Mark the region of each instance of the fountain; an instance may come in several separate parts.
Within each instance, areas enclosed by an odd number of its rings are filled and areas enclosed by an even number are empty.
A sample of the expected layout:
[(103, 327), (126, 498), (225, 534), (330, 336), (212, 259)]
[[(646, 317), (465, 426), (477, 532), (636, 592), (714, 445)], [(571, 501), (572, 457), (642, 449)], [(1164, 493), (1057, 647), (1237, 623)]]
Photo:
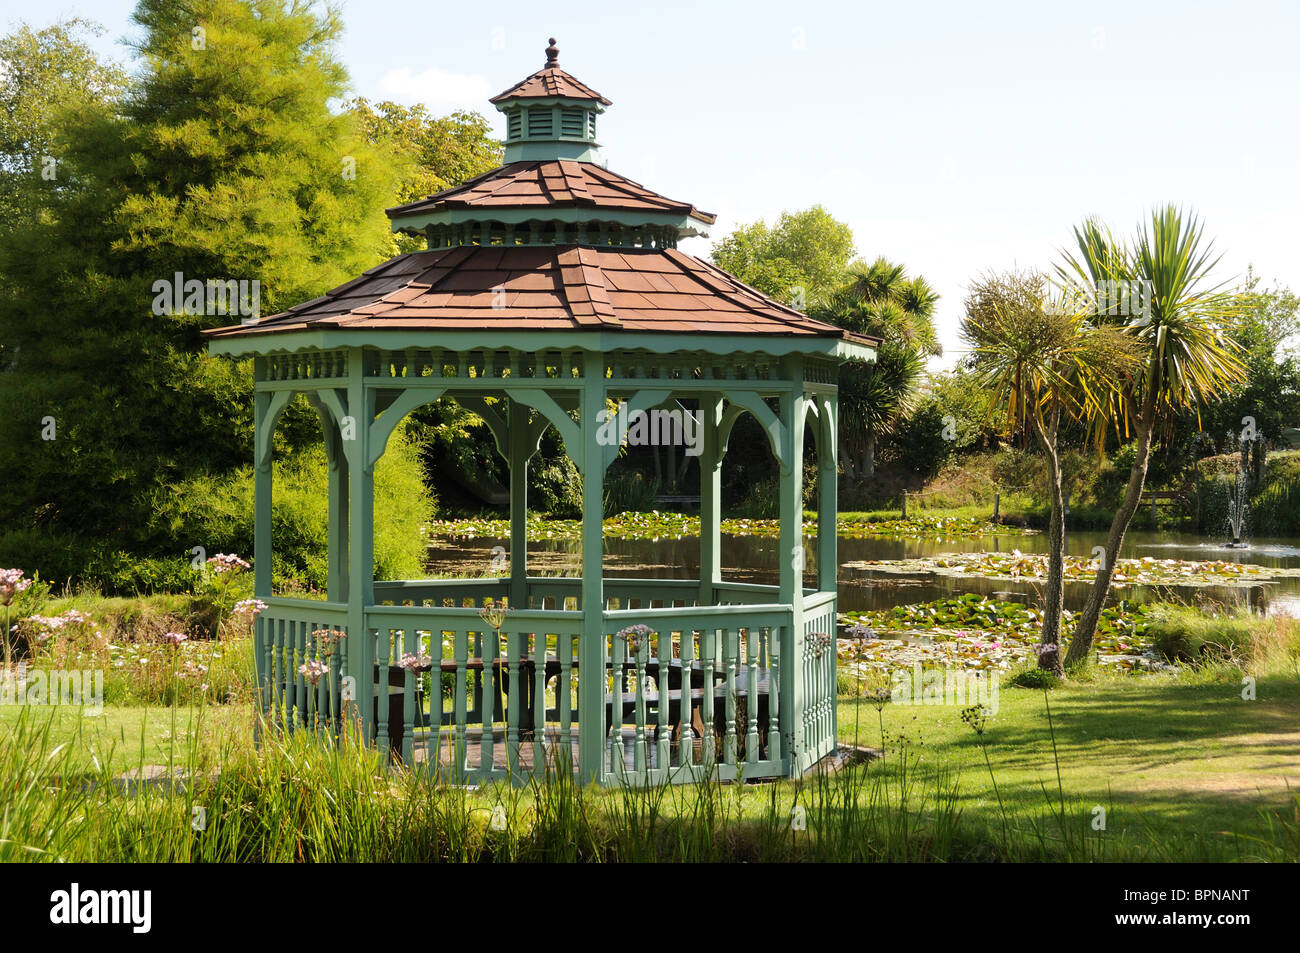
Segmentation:
[(1227, 519), (1232, 536), (1231, 540), (1223, 544), (1226, 548), (1248, 548), (1248, 544), (1242, 541), (1243, 530), (1245, 530), (1249, 507), (1248, 501), (1249, 493), (1246, 473), (1239, 468), (1234, 484), (1230, 487), (1227, 508), (1228, 512)]
[(1242, 542), (1243, 533), (1247, 527), (1247, 520), (1249, 511), (1251, 450), (1253, 442), (1259, 438), (1254, 432), (1253, 418), (1244, 418), (1243, 422), (1250, 421), (1249, 427), (1244, 427), (1239, 437), (1240, 457), (1235, 481), (1229, 489), (1227, 505), (1227, 520), (1232, 539), (1224, 544), (1224, 548), (1249, 548), (1249, 544)]

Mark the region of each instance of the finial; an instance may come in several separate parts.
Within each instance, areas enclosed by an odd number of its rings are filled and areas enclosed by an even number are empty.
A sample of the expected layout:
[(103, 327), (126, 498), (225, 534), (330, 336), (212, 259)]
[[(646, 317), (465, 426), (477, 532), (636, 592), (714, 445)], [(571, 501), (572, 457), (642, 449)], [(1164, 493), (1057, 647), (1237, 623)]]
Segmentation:
[(555, 68), (559, 66), (558, 61), (559, 48), (556, 46), (557, 40), (553, 37), (549, 39), (549, 45), (546, 50), (547, 59), (546, 68)]

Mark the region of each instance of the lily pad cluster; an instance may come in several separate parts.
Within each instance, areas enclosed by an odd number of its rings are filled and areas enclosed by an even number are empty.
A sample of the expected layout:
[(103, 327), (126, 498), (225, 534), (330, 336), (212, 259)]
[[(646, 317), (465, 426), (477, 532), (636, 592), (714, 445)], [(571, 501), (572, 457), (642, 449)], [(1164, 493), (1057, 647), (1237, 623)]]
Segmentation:
[[(920, 664), (924, 668), (958, 668), (970, 670), (1005, 670), (1033, 657), (1043, 629), (1041, 612), (1018, 602), (1004, 602), (973, 593), (938, 601), (844, 614), (850, 633), (865, 633), (863, 637), (838, 639), (838, 658), (851, 676), (885, 675)], [(1145, 632), (1151, 618), (1148, 608), (1142, 605), (1122, 601), (1104, 610), (1093, 647), (1099, 665), (1127, 670), (1164, 668), (1166, 663), (1156, 655)], [(1067, 611), (1064, 616), (1066, 638), (1073, 626), (1074, 615)]]
[[(890, 520), (838, 519), (837, 535), (848, 538), (878, 537), (924, 539), (966, 538), (999, 535), (1022, 535), (1029, 531), (968, 517), (921, 516)], [(673, 512), (648, 511), (624, 513), (604, 520), (603, 531), (606, 537), (628, 539), (655, 539), (699, 536), (701, 519), (696, 515)], [(502, 538), (509, 535), (509, 521), (504, 519), (474, 518), (430, 521), (423, 529), (424, 535), (466, 538)], [(539, 515), (530, 515), (526, 529), (530, 540), (574, 540), (582, 538), (582, 523), (578, 520), (549, 519)], [(781, 521), (773, 519), (732, 518), (721, 520), (720, 531), (726, 535), (776, 537), (780, 534)], [(804, 519), (803, 532), (811, 536), (817, 532), (817, 519)]]
[[(1214, 560), (1186, 560), (1144, 557), (1118, 559), (1112, 579), (1113, 583), (1124, 585), (1229, 585), (1244, 581), (1261, 581), (1283, 575), (1294, 574), (1295, 570), (1273, 569), (1253, 564)], [(1043, 580), (1047, 579), (1048, 559), (1046, 554), (1021, 553), (1018, 549), (1009, 553), (983, 552), (951, 553), (933, 557), (894, 561), (864, 561), (852, 564), (856, 567), (898, 573), (931, 572), (943, 575), (1007, 579), (1028, 579)], [(1100, 564), (1096, 559), (1066, 556), (1063, 569), (1066, 581), (1092, 581)]]

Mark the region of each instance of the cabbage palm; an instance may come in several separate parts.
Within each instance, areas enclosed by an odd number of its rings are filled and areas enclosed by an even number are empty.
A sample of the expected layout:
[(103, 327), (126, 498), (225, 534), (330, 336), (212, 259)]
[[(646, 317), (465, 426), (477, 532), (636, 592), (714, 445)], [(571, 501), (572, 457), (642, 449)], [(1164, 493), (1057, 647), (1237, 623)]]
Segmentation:
[[(1153, 435), (1157, 423), (1185, 409), (1197, 410), (1246, 376), (1240, 348), (1230, 336), (1239, 308), (1237, 296), (1225, 290), (1225, 282), (1212, 282), (1212, 272), (1219, 261), (1199, 219), (1171, 205), (1153, 210), (1148, 222), (1140, 226), (1132, 247), (1119, 243), (1094, 219), (1075, 229), (1078, 255), (1066, 253), (1057, 270), (1062, 279), (1089, 287), (1097, 320), (1114, 325), (1136, 344), (1143, 359), (1139, 372), (1121, 388), (1109, 415), (1116, 428), (1136, 438), (1136, 454), (1123, 500), (1114, 517), (1095, 581), (1069, 647), (1066, 664), (1077, 664), (1088, 656), (1125, 534), (1138, 506), (1147, 473)], [(1141, 288), (1141, 307), (1113, 316), (1098, 298), (1100, 289), (1114, 290), (1117, 286)]]
[(916, 408), (926, 357), (942, 353), (933, 322), (934, 306), (939, 297), (922, 277), (908, 278), (904, 268), (881, 257), (869, 264), (859, 264), (851, 268), (847, 284), (835, 294), (827, 310), (819, 316), (849, 330), (882, 339), (875, 363), (855, 361), (841, 366), (839, 390), (842, 456), (848, 477), (869, 478), (873, 476), (876, 443)]
[(1061, 676), (1064, 672), (1059, 646), (1064, 595), (1065, 526), (1059, 438), (1062, 419), (1088, 420), (1106, 406), (1120, 380), (1132, 371), (1136, 351), (1118, 329), (1091, 322), (1091, 311), (1067, 299), (1052, 299), (1048, 279), (1039, 273), (1011, 273), (986, 277), (973, 286), (967, 299), (961, 334), (971, 346), (975, 375), (987, 393), (991, 410), (1004, 410), (1008, 428), (1034, 433), (1048, 460), (1049, 532), (1048, 572), (1038, 666)]

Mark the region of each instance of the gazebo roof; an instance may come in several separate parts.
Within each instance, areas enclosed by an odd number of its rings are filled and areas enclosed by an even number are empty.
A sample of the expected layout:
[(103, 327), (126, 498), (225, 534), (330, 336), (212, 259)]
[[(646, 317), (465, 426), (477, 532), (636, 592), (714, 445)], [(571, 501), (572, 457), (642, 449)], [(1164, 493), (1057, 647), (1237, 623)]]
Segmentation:
[[(595, 115), (609, 101), (559, 68), (553, 38), (545, 67), (492, 100), (508, 115), (507, 156), (515, 148), (515, 159), (460, 186), (387, 210), (394, 230), (427, 236), (429, 250), (396, 257), (314, 300), (258, 320), (204, 332), (220, 350), (237, 353), (303, 346), (293, 332), (334, 331), (359, 345), (375, 344), (384, 332), (468, 333), (480, 346), (511, 343), (494, 335), (535, 331), (558, 340), (571, 331), (658, 333), (655, 348), (674, 350), (710, 349), (759, 353), (796, 350), (870, 359), (877, 341), (812, 318), (765, 295), (715, 267), (676, 248), (679, 239), (705, 234), (716, 218), (686, 202), (669, 199), (590, 160), (595, 146)], [(616, 349), (620, 343), (604, 337), (597, 346)]]
[(582, 208), (661, 213), (686, 216), (706, 224), (715, 223), (716, 216), (698, 210), (691, 204), (662, 196), (623, 176), (593, 163), (560, 159), (516, 162), (502, 166), (448, 190), (387, 210), (389, 217), (397, 220), (415, 215), (454, 209), (474, 209), (489, 212), (516, 209)]
[(250, 325), (238, 325), (207, 332), (213, 339), (318, 329), (464, 330), (520, 331), (601, 329), (640, 332), (800, 336), (839, 339), (871, 347), (877, 343), (780, 304), (711, 265), (675, 249), (581, 247), (572, 245), (524, 247), (464, 246), (413, 253), (394, 258), (320, 297)]
[(610, 106), (612, 102), (559, 67), (556, 40), (551, 38), (547, 51), (547, 61), (544, 67), (491, 99), (494, 105), (514, 99), (556, 97), (599, 102), (602, 106)]

